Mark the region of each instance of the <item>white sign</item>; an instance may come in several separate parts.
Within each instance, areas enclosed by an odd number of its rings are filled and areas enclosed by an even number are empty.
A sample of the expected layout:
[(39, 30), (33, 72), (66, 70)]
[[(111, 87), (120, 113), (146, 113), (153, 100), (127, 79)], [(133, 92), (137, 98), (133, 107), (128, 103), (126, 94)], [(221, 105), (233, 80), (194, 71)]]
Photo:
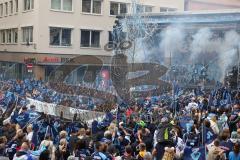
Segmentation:
[(55, 105), (57, 104), (43, 102), (29, 98), (26, 99), (30, 102), (29, 103), (27, 107), (30, 108), (31, 105), (33, 105), (36, 107), (36, 111), (38, 112), (42, 112), (49, 115), (60, 117), (62, 113), (63, 118), (72, 120), (74, 116), (74, 114), (77, 114), (77, 117), (84, 121), (88, 123), (90, 123), (95, 120), (100, 121), (104, 118), (105, 114), (106, 113), (93, 111), (78, 109), (70, 107)]

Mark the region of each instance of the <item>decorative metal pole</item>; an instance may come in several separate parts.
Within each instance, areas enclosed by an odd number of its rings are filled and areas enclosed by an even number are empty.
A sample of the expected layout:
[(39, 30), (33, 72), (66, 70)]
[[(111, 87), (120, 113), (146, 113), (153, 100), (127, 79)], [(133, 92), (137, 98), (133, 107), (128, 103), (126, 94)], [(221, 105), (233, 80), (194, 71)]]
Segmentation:
[(240, 81), (240, 56), (239, 49), (239, 45), (237, 45), (236, 50), (237, 48), (238, 62), (238, 68), (237, 81), (237, 89), (239, 93), (240, 87), (239, 89)]

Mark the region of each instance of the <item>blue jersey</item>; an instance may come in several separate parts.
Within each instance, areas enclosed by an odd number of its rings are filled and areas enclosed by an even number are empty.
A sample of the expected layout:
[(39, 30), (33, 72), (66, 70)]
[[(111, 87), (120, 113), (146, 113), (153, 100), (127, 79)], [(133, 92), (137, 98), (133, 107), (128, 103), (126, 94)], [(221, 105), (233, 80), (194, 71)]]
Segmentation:
[(93, 152), (92, 159), (95, 160), (110, 160), (104, 153), (100, 152), (95, 152), (94, 154)]

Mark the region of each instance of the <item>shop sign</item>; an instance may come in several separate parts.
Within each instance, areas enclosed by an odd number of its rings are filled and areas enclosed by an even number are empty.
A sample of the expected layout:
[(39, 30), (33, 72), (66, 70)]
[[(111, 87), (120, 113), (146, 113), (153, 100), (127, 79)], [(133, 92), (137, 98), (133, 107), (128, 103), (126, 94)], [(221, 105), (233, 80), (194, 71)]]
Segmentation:
[(44, 57), (42, 62), (47, 63), (60, 63), (61, 61), (62, 60), (58, 57)]
[(70, 61), (71, 58), (69, 58), (61, 57), (61, 63), (65, 63)]

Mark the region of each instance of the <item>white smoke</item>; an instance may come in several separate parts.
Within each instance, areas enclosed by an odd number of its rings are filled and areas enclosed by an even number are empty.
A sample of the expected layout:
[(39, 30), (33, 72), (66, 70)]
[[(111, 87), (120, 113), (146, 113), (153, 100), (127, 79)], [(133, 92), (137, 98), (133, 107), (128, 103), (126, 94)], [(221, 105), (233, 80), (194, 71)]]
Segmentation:
[[(128, 21), (127, 18), (124, 24), (124, 28), (126, 28), (127, 36), (130, 40), (134, 40), (132, 48), (125, 53), (128, 57), (128, 61), (136, 63), (143, 62), (154, 62), (151, 60), (157, 60), (166, 64), (170, 64), (165, 62), (163, 59), (171, 59), (172, 64), (176, 65), (193, 64), (201, 64), (206, 66), (212, 71), (216, 71), (210, 73), (212, 77), (215, 77), (215, 80), (219, 80), (222, 81), (226, 73), (227, 69), (235, 65), (237, 61), (237, 55), (236, 48), (239, 44), (240, 38), (239, 34), (235, 31), (229, 31), (225, 32), (223, 36), (216, 32), (208, 28), (201, 28), (194, 33), (190, 33), (190, 31), (183, 24), (171, 25), (166, 28), (159, 33), (154, 30), (150, 32), (149, 30), (149, 26), (145, 26), (142, 17), (138, 17)], [(145, 33), (151, 33), (150, 36)], [(148, 41), (151, 39), (152, 37), (152, 41)]]
[(219, 39), (215, 39), (213, 38), (213, 34), (210, 29), (206, 28), (201, 28), (196, 34), (192, 36), (193, 40), (191, 44), (190, 45), (190, 51), (191, 53), (190, 60), (195, 63), (208, 63), (205, 61), (209, 60), (209, 55), (217, 54), (215, 53), (219, 51), (217, 51), (221, 42), (221, 40)]
[(239, 34), (235, 31), (229, 31), (225, 33), (224, 40), (223, 40), (221, 45), (217, 47), (221, 48), (220, 49), (219, 55), (219, 59), (218, 61), (220, 69), (222, 71), (221, 78), (219, 79), (223, 80), (225, 76), (227, 69), (232, 67), (237, 64), (238, 58), (237, 47), (239, 47), (240, 38)]
[[(202, 64), (206, 66), (212, 67), (216, 67), (216, 65), (212, 65), (213, 63), (217, 64), (218, 68), (210, 69), (216, 71), (214, 74), (216, 80), (222, 81), (224, 79), (227, 69), (232, 67), (236, 65), (237, 59), (237, 55), (236, 48), (239, 44), (240, 40), (240, 36), (237, 32), (232, 30), (225, 32), (224, 37), (221, 37), (217, 34), (212, 31), (208, 28), (201, 28), (194, 34), (190, 37), (192, 38), (190, 42), (186, 41), (187, 33), (183, 26), (170, 26), (161, 32), (161, 38), (160, 49), (164, 54), (165, 57), (169, 57), (171, 52), (173, 59), (178, 59), (178, 62), (183, 63), (191, 61), (193, 65), (194, 64)], [(190, 46), (187, 49), (189, 53), (187, 58), (182, 56), (181, 52), (183, 48), (186, 48), (186, 46)], [(180, 64), (175, 64), (178, 65)]]
[(180, 52), (184, 47), (185, 43), (185, 39), (186, 35), (182, 27), (183, 26), (169, 26), (163, 31), (162, 31), (160, 36), (161, 40), (160, 45), (160, 49), (164, 55), (164, 57), (170, 57), (174, 59), (178, 59), (175, 57), (178, 57)]

